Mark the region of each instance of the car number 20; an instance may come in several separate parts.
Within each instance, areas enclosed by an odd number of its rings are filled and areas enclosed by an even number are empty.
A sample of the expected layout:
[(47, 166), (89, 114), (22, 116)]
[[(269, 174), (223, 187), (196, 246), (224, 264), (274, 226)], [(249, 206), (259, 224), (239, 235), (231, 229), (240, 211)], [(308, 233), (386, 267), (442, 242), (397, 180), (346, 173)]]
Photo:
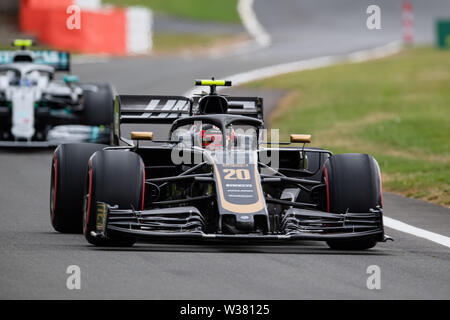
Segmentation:
[(223, 169), (224, 175), (225, 173), (224, 179), (227, 180), (250, 180), (250, 173), (248, 169)]

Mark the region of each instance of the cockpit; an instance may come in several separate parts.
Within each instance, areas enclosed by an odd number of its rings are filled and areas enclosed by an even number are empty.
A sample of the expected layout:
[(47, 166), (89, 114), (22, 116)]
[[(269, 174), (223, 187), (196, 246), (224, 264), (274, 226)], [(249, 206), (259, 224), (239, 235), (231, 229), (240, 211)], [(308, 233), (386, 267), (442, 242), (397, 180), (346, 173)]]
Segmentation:
[(41, 65), (43, 66), (32, 64), (18, 66), (12, 65), (8, 65), (0, 66), (0, 75), (1, 81), (10, 86), (25, 86), (25, 87), (38, 85), (43, 82), (47, 83), (53, 79), (54, 71), (52, 67)]
[[(175, 123), (171, 132), (171, 141), (178, 141), (184, 147), (190, 148), (196, 146), (208, 150), (217, 150), (221, 149), (234, 150), (256, 150), (258, 146), (258, 141), (260, 141), (261, 130), (261, 124), (259, 120), (254, 119), (250, 119), (252, 123), (245, 122), (249, 119), (243, 119), (239, 116), (221, 115), (216, 115), (212, 116), (195, 116), (188, 118), (192, 120), (185, 124), (179, 124)], [(187, 118), (177, 122), (186, 122)]]

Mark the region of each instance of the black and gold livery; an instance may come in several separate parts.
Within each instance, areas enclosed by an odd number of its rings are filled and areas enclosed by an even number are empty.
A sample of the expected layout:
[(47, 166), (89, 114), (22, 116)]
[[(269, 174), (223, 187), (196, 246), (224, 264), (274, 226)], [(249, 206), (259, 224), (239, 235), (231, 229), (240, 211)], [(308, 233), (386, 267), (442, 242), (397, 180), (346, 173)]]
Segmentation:
[[(115, 112), (115, 144), (84, 152), (82, 145), (77, 149), (79, 162), (64, 167), (64, 158), (55, 158), (52, 168), (52, 178), (63, 173), (57, 170), (83, 170), (78, 168), (88, 168), (80, 184), (79, 195), (83, 220), (83, 231), (87, 240), (94, 245), (127, 246), (139, 241), (172, 238), (212, 240), (323, 240), (336, 249), (369, 249), (378, 242), (390, 239), (383, 233), (381, 179), (378, 164), (372, 156), (363, 154), (349, 154), (335, 155), (324, 149), (304, 147), (312, 136), (293, 134), (289, 143), (263, 141), (262, 99), (255, 97), (230, 97), (217, 94), (215, 86), (232, 85), (229, 81), (212, 80), (196, 80), (197, 85), (211, 86), (211, 93), (193, 97), (157, 96), (117, 96)], [(168, 123), (172, 118), (168, 138), (160, 141), (150, 131), (132, 131), (130, 137), (121, 137), (120, 128), (121, 123)], [(62, 188), (52, 181), (51, 201), (53, 210), (52, 215), (60, 223), (64, 223), (64, 206), (57, 203), (66, 191)]]

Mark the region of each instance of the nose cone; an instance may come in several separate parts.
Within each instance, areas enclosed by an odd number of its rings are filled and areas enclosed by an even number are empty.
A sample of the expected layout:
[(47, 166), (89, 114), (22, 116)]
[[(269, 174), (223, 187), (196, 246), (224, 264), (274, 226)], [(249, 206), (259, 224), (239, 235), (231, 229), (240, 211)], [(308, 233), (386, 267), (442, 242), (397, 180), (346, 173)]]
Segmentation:
[(236, 228), (240, 231), (244, 231), (249, 232), (254, 231), (255, 227), (254, 215), (236, 215), (236, 220), (235, 224)]

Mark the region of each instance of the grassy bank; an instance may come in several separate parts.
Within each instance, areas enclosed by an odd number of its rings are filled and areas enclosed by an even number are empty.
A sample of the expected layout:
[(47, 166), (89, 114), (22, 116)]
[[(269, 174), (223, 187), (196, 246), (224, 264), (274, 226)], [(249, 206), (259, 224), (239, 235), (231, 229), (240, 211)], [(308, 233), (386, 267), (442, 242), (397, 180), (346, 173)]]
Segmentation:
[(272, 118), (271, 123), (272, 128), (279, 128), (283, 138), (287, 139), (289, 133), (313, 133), (313, 145), (327, 148), (336, 153), (347, 152), (357, 152), (373, 154), (379, 162), (382, 172), (384, 189), (444, 205), (450, 206), (450, 51), (440, 51), (430, 48), (414, 48), (388, 58), (357, 64), (347, 64), (310, 71), (290, 74), (250, 84), (249, 87), (267, 87), (288, 90), (289, 92)]
[(236, 9), (238, 0), (104, 0), (103, 3), (114, 4), (114, 5), (123, 6), (139, 5), (148, 7), (154, 11), (163, 13), (187, 19), (205, 21), (213, 21), (229, 23), (238, 23), (240, 20)]

